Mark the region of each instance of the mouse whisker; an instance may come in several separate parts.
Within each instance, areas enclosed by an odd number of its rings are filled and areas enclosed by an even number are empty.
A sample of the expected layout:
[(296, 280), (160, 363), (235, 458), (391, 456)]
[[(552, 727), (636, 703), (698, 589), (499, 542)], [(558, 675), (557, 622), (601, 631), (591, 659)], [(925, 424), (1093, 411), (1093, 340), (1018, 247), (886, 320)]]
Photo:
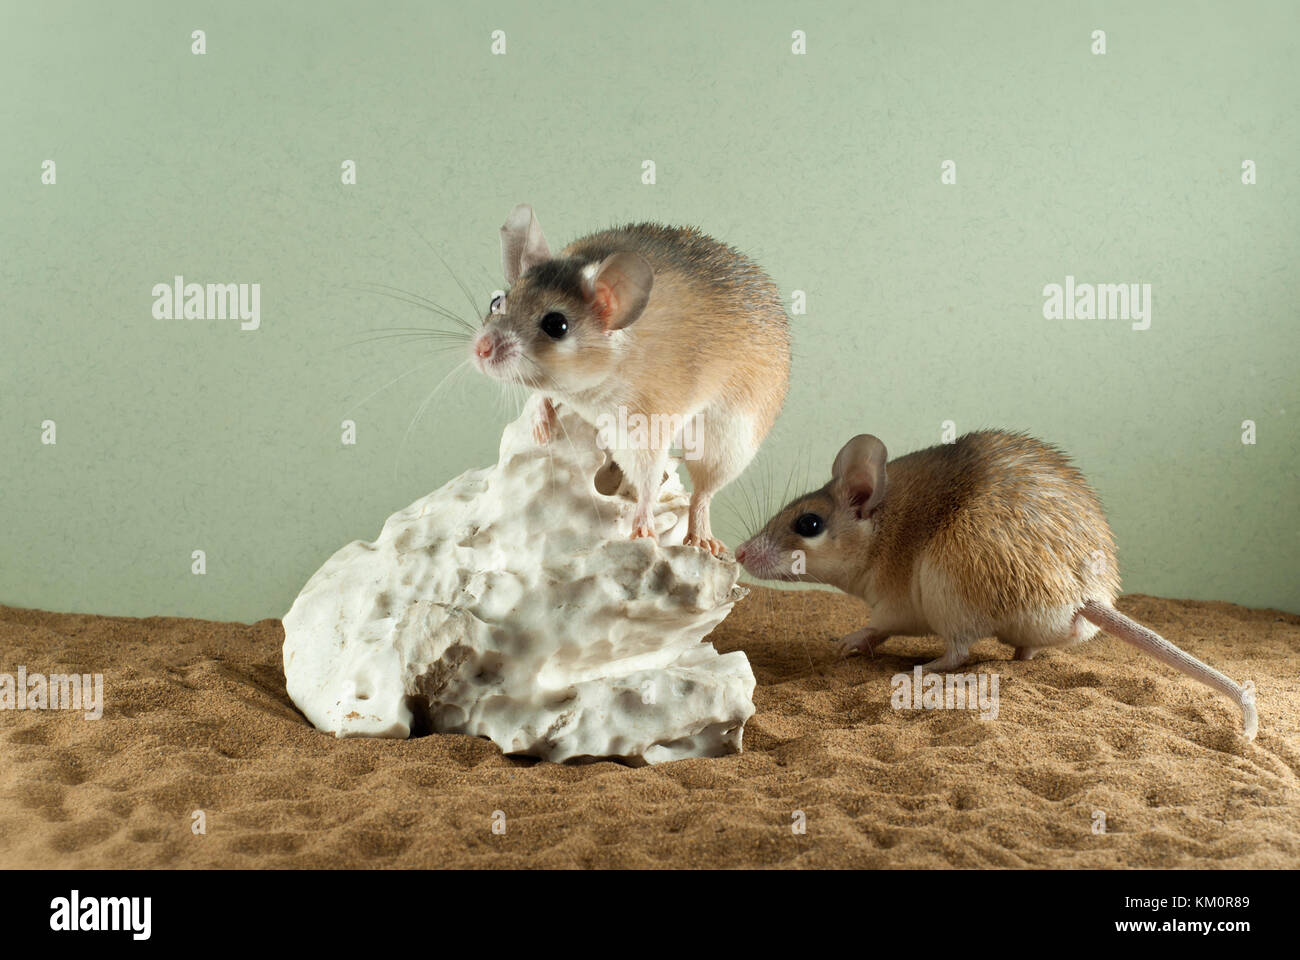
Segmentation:
[(751, 485), (750, 478), (742, 474), (738, 481), (739, 490), (744, 499), (744, 506), (746, 517), (747, 533), (745, 540), (758, 533), (761, 528), (761, 522), (760, 507), (757, 501), (757, 494)]
[(477, 327), (446, 307), (428, 298), (403, 289), (386, 284), (368, 283), (356, 288), (364, 292), (384, 296), (442, 317), (458, 325), (468, 333), (473, 334), (477, 332)]
[(345, 414), (345, 417), (350, 417), (350, 415), (375, 396), (392, 386), (401, 380), (415, 373), (426, 369), (441, 358), (436, 357), (423, 362), (390, 380), (377, 389), (373, 391), (361, 400), (351, 406)]
[(388, 333), (399, 334), (403, 333), (452, 335), (466, 339), (472, 339), (471, 333), (460, 329), (450, 329), (442, 327), (383, 327), (375, 328), (364, 332), (374, 334), (384, 334)]
[(480, 309), (480, 305), (475, 299), (469, 287), (463, 283), (444, 257), (415, 225), (409, 222), (411, 227), (440, 262), (465, 296), (470, 305), (471, 310), (476, 312)]
[(454, 375), (469, 367), (471, 359), (467, 358), (456, 365), (438, 382), (421, 403), (405, 432), (394, 461), (394, 480), (396, 480), (401, 455), (414, 428), (423, 415), (428, 406), (442, 387), (449, 382)]
[(417, 340), (444, 341), (447, 346), (462, 346), (470, 342), (471, 338), (466, 334), (450, 331), (438, 331), (434, 332), (386, 334), (362, 338), (350, 342), (345, 346), (357, 346), (365, 344), (390, 340)]

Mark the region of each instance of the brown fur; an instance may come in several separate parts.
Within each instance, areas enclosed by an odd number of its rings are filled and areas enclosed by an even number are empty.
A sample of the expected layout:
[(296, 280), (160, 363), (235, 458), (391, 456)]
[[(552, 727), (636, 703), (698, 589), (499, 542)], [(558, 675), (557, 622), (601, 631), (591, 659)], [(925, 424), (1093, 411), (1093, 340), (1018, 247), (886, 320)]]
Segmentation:
[[(644, 223), (602, 231), (574, 241), (555, 259), (528, 271), (508, 293), (511, 312), (530, 318), (556, 308), (581, 321), (587, 311), (578, 282), (582, 268), (619, 251), (632, 250), (644, 255), (655, 271), (654, 285), (644, 315), (627, 329), (630, 348), (620, 361), (627, 380), (639, 387), (627, 400), (634, 411), (648, 414), (680, 411), (684, 398), (692, 406), (707, 406), (710, 399), (720, 398), (733, 407), (751, 412), (756, 421), (756, 444), (762, 440), (782, 407), (788, 384), (791, 336), (780, 293), (774, 282), (749, 257), (697, 230)], [(537, 337), (534, 349), (548, 363), (565, 362), (545, 337)], [(600, 359), (580, 356), (567, 360), (576, 367)]]
[(572, 242), (561, 254), (582, 264), (597, 262), (615, 252), (631, 249), (645, 256), (655, 270), (655, 281), (646, 315), (629, 329), (639, 348), (629, 362), (638, 362), (649, 374), (644, 413), (676, 410), (684, 387), (686, 396), (695, 400), (710, 395), (725, 397), (729, 406), (750, 411), (756, 420), (756, 445), (764, 438), (782, 407), (788, 386), (791, 334), (778, 286), (749, 257), (693, 228), (641, 223), (599, 232)]
[[(1019, 610), (1098, 599), (1112, 603), (1120, 586), (1114, 541), (1100, 503), (1084, 477), (1058, 448), (1023, 434), (991, 430), (966, 434), (951, 444), (942, 444), (893, 459), (888, 465), (888, 494), (871, 530), (866, 530), (844, 506), (834, 480), (818, 491), (792, 500), (764, 528), (783, 553), (799, 549), (806, 551), (810, 576), (855, 594), (903, 595), (911, 588), (919, 560), (925, 555), (949, 575), (961, 601), (995, 619)], [(828, 541), (813, 549), (792, 531), (795, 520), (808, 511), (827, 518)]]
[[(548, 399), (567, 404), (591, 421), (621, 410), (649, 418), (697, 416), (700, 457), (686, 460), (694, 486), (686, 542), (720, 552), (724, 548), (709, 532), (710, 497), (746, 467), (777, 417), (787, 394), (790, 360), (790, 332), (780, 293), (774, 282), (747, 256), (695, 229), (643, 223), (606, 230), (578, 239), (552, 257), (529, 206), (519, 205), (502, 229), (505, 276), (518, 278), (485, 322), (485, 335), (498, 345), (486, 347), (494, 373), (538, 390)], [(632, 535), (648, 535), (648, 498), (653, 496), (661, 451), (622, 451), (620, 464), (636, 487), (640, 506)], [(550, 312), (562, 313), (569, 327), (558, 340), (548, 335), (542, 322)]]
[(1244, 736), (1253, 740), (1259, 724), (1252, 692), (1113, 608), (1120, 585), (1113, 538), (1097, 495), (1061, 450), (1023, 434), (985, 430), (884, 463), (885, 448), (877, 438), (863, 433), (850, 440), (836, 457), (831, 483), (790, 503), (737, 551), (737, 557), (756, 577), (819, 580), (861, 597), (872, 607), (871, 624), (839, 640), (840, 653), (871, 652), (892, 635), (937, 632), (946, 642), (945, 654), (923, 668), (952, 671), (967, 662), (971, 642), (992, 634), (1016, 648), (1016, 660), (1029, 660), (1038, 648), (1069, 646), (1090, 638), (1099, 626), (1149, 655), (1229, 697), (1242, 711)]
[(1120, 587), (1113, 538), (1097, 496), (1080, 473), (1059, 449), (1023, 434), (983, 430), (897, 459), (889, 464), (889, 502), (868, 551), (867, 565), (875, 568), (878, 586), (886, 591), (907, 590), (918, 553), (924, 549), (949, 574), (965, 602), (995, 618), (1033, 607), (1082, 602), (1087, 597), (1112, 602)]

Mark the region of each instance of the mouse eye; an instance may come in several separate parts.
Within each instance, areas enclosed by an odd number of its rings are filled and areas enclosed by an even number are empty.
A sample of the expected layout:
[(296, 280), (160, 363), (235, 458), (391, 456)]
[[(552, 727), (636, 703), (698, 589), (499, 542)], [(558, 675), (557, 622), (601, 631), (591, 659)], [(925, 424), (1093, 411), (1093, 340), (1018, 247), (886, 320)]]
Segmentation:
[(504, 294), (497, 294), (490, 300), (490, 313), (495, 314), (499, 314), (503, 312), (505, 298)]
[(817, 536), (825, 530), (825, 522), (822, 517), (814, 513), (805, 513), (797, 518), (794, 524), (794, 531), (802, 537), (809, 538)]
[(564, 337), (568, 331), (568, 320), (562, 313), (552, 311), (543, 316), (540, 322), (540, 326), (543, 332), (553, 339), (558, 340)]

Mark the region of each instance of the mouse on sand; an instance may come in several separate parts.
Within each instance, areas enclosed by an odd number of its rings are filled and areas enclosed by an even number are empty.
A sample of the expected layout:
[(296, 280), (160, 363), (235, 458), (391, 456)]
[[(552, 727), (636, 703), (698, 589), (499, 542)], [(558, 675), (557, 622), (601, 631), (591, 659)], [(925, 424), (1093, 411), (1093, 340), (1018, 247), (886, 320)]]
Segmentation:
[(1253, 689), (1245, 688), (1114, 608), (1120, 585), (1114, 540), (1098, 497), (1062, 451), (1024, 434), (987, 429), (889, 461), (884, 443), (873, 435), (856, 435), (836, 455), (829, 484), (792, 500), (736, 551), (737, 560), (758, 579), (820, 581), (859, 597), (871, 607), (871, 623), (839, 641), (840, 653), (871, 652), (891, 635), (939, 635), (947, 651), (924, 668), (951, 672), (967, 662), (970, 645), (991, 635), (1016, 648), (1016, 660), (1030, 660), (1039, 649), (1076, 645), (1093, 637), (1100, 628), (1226, 696), (1242, 709), (1244, 737), (1254, 740), (1258, 724)]

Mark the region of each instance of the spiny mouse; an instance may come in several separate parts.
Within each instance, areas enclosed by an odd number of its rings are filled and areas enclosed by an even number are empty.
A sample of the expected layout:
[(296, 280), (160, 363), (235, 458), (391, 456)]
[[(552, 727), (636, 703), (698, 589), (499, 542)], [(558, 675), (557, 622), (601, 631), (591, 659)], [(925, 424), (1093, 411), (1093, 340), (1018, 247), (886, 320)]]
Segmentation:
[[(534, 433), (540, 443), (548, 442), (555, 423), (554, 403), (565, 404), (590, 424), (639, 422), (668, 423), (696, 433), (685, 460), (693, 485), (685, 543), (722, 554), (726, 547), (712, 535), (709, 512), (711, 498), (748, 466), (784, 404), (789, 379), (790, 333), (778, 286), (749, 257), (693, 228), (640, 223), (582, 236), (553, 256), (531, 206), (519, 204), (499, 231), (507, 290), (494, 298), (470, 352), (480, 371), (501, 381), (522, 384), (544, 394)], [(652, 509), (674, 438), (668, 429), (625, 436), (609, 451), (634, 488), (638, 501), (630, 536), (656, 538)]]
[(871, 608), (871, 623), (839, 641), (840, 653), (869, 652), (892, 635), (940, 635), (947, 644), (945, 655), (923, 666), (945, 672), (964, 665), (973, 641), (992, 635), (1015, 648), (1017, 660), (1028, 660), (1041, 648), (1070, 646), (1090, 639), (1101, 628), (1228, 697), (1242, 709), (1245, 738), (1254, 739), (1258, 725), (1253, 693), (1114, 608), (1120, 585), (1113, 536), (1096, 494), (1065, 454), (1053, 446), (1023, 434), (988, 429), (888, 461), (885, 444), (865, 433), (847, 442), (834, 459), (830, 483), (787, 504), (735, 552), (736, 557), (751, 574), (765, 580), (819, 580), (863, 599)]

